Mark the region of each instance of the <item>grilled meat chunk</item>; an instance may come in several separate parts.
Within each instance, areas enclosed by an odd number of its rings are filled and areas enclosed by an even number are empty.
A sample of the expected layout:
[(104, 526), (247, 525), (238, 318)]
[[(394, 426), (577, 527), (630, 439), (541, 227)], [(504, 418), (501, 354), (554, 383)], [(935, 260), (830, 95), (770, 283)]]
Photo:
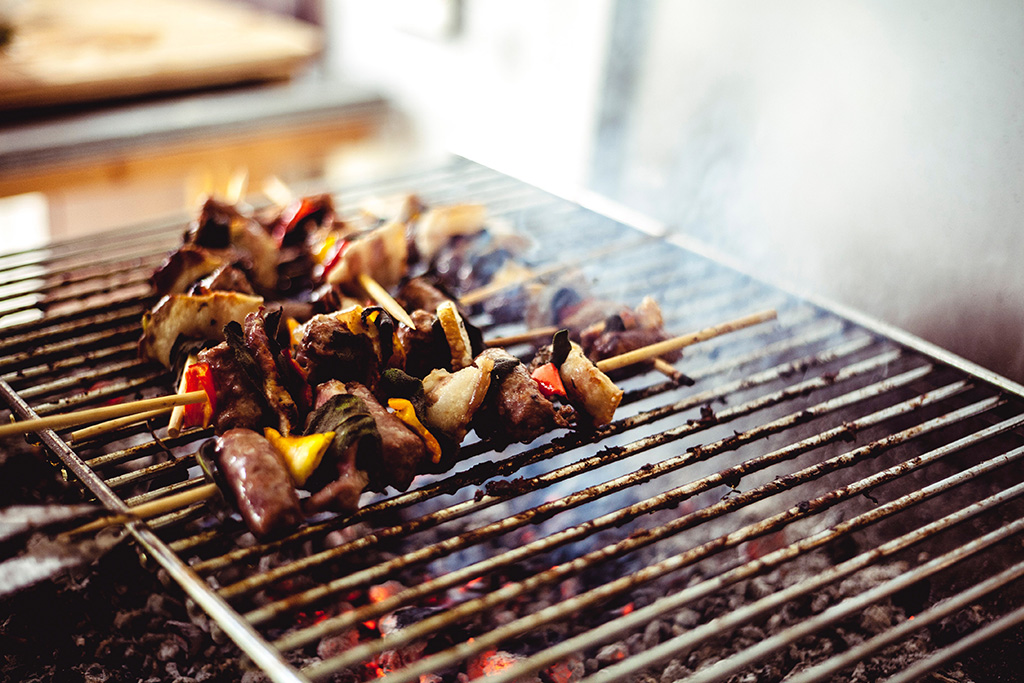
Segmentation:
[(186, 244), (174, 252), (155, 270), (150, 279), (154, 292), (160, 296), (184, 293), (197, 281), (208, 276), (227, 264), (224, 259), (199, 246)]
[(527, 443), (552, 430), (569, 426), (573, 414), (572, 407), (556, 405), (542, 394), (522, 362), (502, 349), (493, 348), (485, 351), (476, 361), (479, 366), (482, 356), (491, 359), (494, 365), (489, 393), (473, 419), (473, 427), (480, 437), (489, 439), (497, 450), (515, 442)]
[(212, 419), (215, 433), (222, 434), (234, 428), (244, 428), (261, 431), (267, 410), (265, 403), (236, 359), (235, 355), (225, 341), (213, 347), (205, 349), (198, 354), (198, 360), (210, 364), (216, 394), (215, 401), (218, 410)]
[(357, 510), (361, 494), (370, 482), (365, 463), (374, 463), (380, 452), (380, 438), (374, 421), (364, 400), (344, 392), (344, 385), (336, 380), (332, 380), (317, 387), (316, 407), (307, 420), (306, 433), (335, 432), (334, 437), (319, 466), (307, 480), (305, 488), (312, 491), (305, 508), (311, 512), (330, 511), (348, 513)]
[(230, 429), (216, 439), (216, 453), (219, 467), (235, 500), (236, 506), (250, 531), (262, 539), (287, 533), (299, 525), (303, 518), (301, 507), (290, 476), (282, 457), (264, 437), (250, 429)]
[(420, 464), (427, 456), (426, 448), (421, 438), (379, 403), (377, 399), (364, 385), (355, 382), (343, 383), (334, 380), (318, 387), (318, 396), (322, 397), (330, 392), (351, 394), (362, 400), (375, 423), (380, 437), (380, 454), (370, 461), (358, 463), (369, 475), (368, 487), (375, 491), (383, 491), (388, 485), (402, 491), (408, 488), (419, 469)]
[[(277, 417), (280, 433), (287, 436), (300, 424), (300, 408), (286, 385), (299, 386), (300, 381), (290, 381), (283, 376), (282, 369), (286, 372), (295, 372), (277, 341), (270, 336), (266, 326), (269, 318), (261, 310), (246, 315), (244, 327), (244, 341), (257, 365), (262, 383), (261, 389), (268, 406)], [(279, 320), (279, 312), (272, 320)], [(279, 360), (284, 367), (279, 367)]]
[(431, 313), (436, 312), (438, 306), (444, 303), (452, 301), (452, 298), (443, 292), (426, 278), (422, 277), (414, 277), (405, 282), (398, 291), (395, 298), (407, 311), (422, 309)]
[(139, 344), (140, 355), (144, 358), (158, 361), (170, 369), (172, 363), (171, 352), (179, 336), (191, 339), (218, 341), (224, 339), (223, 328), (228, 322), (243, 320), (248, 314), (258, 310), (263, 303), (263, 298), (232, 292), (212, 292), (195, 296), (176, 294), (167, 295), (150, 311), (143, 315), (142, 324), (143, 334)]
[(335, 378), (343, 382), (354, 381), (371, 387), (375, 386), (380, 364), (372, 339), (367, 335), (353, 333), (346, 324), (334, 316), (321, 314), (313, 317), (303, 327), (302, 337), (296, 355), (296, 360), (306, 373), (311, 384), (315, 386)]
[(185, 236), (185, 242), (202, 248), (225, 262), (238, 264), (259, 292), (266, 295), (274, 293), (277, 285), (278, 247), (275, 241), (256, 220), (239, 212), (237, 208), (210, 198), (204, 204), (197, 219), (193, 222)]

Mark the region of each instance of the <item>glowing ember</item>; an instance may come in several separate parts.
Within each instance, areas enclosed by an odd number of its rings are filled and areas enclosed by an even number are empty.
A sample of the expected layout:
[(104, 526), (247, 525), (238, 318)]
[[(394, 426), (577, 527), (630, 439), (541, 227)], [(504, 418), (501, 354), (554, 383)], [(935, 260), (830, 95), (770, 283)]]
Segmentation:
[(515, 655), (506, 651), (496, 650), (489, 650), (475, 657), (469, 664), (467, 668), (467, 673), (471, 680), (474, 679), (495, 675), (503, 671), (516, 664), (519, 658)]
[(585, 671), (582, 655), (578, 655), (558, 662), (547, 668), (542, 679), (554, 683), (575, 683), (583, 678)]
[(369, 598), (372, 603), (377, 603), (385, 600), (405, 590), (405, 586), (397, 581), (391, 580), (384, 583), (372, 586), (368, 592)]

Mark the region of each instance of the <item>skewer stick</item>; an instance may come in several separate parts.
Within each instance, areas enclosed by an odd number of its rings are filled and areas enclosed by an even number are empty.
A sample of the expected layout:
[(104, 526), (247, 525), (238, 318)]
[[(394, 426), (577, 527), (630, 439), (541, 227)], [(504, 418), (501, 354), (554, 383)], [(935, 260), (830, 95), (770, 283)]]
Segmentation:
[[(106, 421), (95, 425), (71, 432), (66, 439), (70, 443), (79, 443), (103, 434), (162, 415), (167, 412), (170, 408), (160, 408)], [(177, 410), (180, 406), (176, 406), (173, 410)]]
[(661, 373), (670, 379), (676, 382), (680, 382), (685, 376), (682, 372), (677, 369), (671, 364), (659, 357), (654, 359), (653, 364), (655, 370)]
[(99, 530), (117, 524), (121, 524), (134, 519), (148, 519), (163, 514), (175, 511), (192, 504), (205, 501), (213, 497), (218, 491), (217, 486), (211, 482), (200, 486), (163, 497), (129, 508), (127, 513), (110, 516), (101, 518), (66, 532), (65, 536), (70, 537)]
[(552, 264), (533, 270), (526, 269), (521, 273), (500, 282), (492, 282), (463, 294), (458, 300), (461, 305), (469, 306), (479, 303), (504, 290), (519, 284), (536, 280), (557, 273), (586, 262), (598, 259), (606, 255), (620, 252), (646, 243), (657, 238), (651, 237), (646, 237), (638, 242), (623, 244), (614, 244), (602, 247), (589, 252), (577, 258)]
[(287, 185), (276, 176), (271, 176), (264, 181), (261, 188), (263, 193), (272, 201), (279, 206), (285, 207), (292, 201), (293, 193)]
[(248, 185), (248, 169), (244, 167), (239, 167), (232, 175), (228, 182), (225, 195), (226, 202), (231, 205), (236, 205), (240, 203), (244, 196)]
[[(179, 436), (184, 418), (184, 406), (175, 406), (172, 410), (167, 429), (168, 435), (172, 438)], [(197, 356), (194, 354), (189, 354), (183, 367), (177, 390), (177, 394), (181, 394), (185, 393), (186, 387), (186, 373), (191, 366), (197, 362)]]
[(560, 328), (553, 326), (534, 328), (521, 333), (485, 340), (485, 346), (492, 347), (503, 347), (525, 342), (531, 341), (542, 338), (549, 338), (557, 332)]
[(394, 298), (388, 293), (386, 289), (370, 276), (365, 273), (360, 273), (357, 277), (359, 283), (370, 297), (373, 299), (392, 316), (411, 329), (417, 328), (410, 316)]
[(758, 324), (778, 318), (775, 309), (769, 309), (706, 328), (702, 330), (682, 335), (599, 361), (595, 364), (601, 371), (607, 372), (640, 362), (654, 359), (660, 356), (712, 338)]
[(207, 399), (205, 391), (198, 390), (184, 394), (146, 399), (119, 404), (42, 417), (0, 425), (0, 438), (10, 436), (30, 433), (48, 429), (59, 429), (132, 415), (157, 409), (203, 402)]

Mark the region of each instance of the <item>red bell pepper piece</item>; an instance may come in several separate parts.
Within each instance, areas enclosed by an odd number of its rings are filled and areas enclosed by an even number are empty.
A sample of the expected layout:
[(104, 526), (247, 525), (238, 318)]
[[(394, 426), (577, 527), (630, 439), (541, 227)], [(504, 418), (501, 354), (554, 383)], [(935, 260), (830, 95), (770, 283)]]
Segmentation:
[(345, 252), (351, 244), (348, 240), (342, 240), (341, 244), (338, 246), (337, 250), (327, 263), (324, 266), (324, 274), (325, 276), (335, 267), (340, 263)]
[(531, 378), (538, 384), (538, 388), (545, 397), (551, 399), (554, 395), (565, 399), (567, 395), (557, 367), (552, 363), (547, 363), (535, 369), (531, 374)]
[(279, 247), (282, 245), (287, 235), (296, 229), (299, 224), (319, 208), (319, 204), (313, 198), (303, 198), (294, 202), (284, 209), (273, 226), (272, 235)]
[(200, 426), (208, 426), (216, 410), (216, 393), (211, 369), (209, 364), (204, 362), (198, 362), (188, 366), (184, 374), (184, 386), (185, 392), (200, 390), (206, 391), (207, 401), (184, 406), (184, 418), (183, 423), (185, 427)]

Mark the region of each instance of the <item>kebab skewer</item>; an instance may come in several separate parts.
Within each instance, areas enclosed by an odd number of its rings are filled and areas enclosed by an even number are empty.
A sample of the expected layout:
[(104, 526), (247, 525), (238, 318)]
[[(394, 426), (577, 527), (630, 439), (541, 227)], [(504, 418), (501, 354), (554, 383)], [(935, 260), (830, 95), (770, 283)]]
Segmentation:
[[(392, 485), (404, 491), (417, 473), (408, 469), (412, 461), (392, 462), (372, 475), (358, 469), (359, 448), (374, 448), (376, 438), (366, 416), (356, 408), (357, 401), (374, 402), (374, 396), (362, 385), (329, 380), (318, 389), (320, 409), (334, 400), (334, 404), (310, 417), (312, 433), (287, 439), (271, 428), (262, 437), (256, 430), (235, 426), (205, 444), (199, 456), (211, 478), (215, 481), (134, 507), (127, 516), (109, 517), (79, 528), (75, 533), (83, 533), (130, 519), (144, 519), (166, 513), (220, 495), (232, 502), (243, 518), (250, 531), (263, 538), (290, 532), (311, 512), (326, 510), (351, 513), (358, 503), (358, 495), (374, 476), (381, 477), (381, 470), (391, 468)], [(568, 424), (563, 413), (548, 422), (536, 422), (538, 412), (532, 413), (531, 423), (524, 424), (514, 413), (519, 412), (540, 383), (527, 372), (526, 366), (503, 350), (492, 348), (482, 353), (490, 362), (491, 382), (496, 374), (505, 373), (504, 384), (510, 385), (510, 391), (491, 394), (474, 409), (476, 418), (470, 421), (481, 438), (493, 438), (495, 425), (518, 424), (527, 440)], [(594, 422), (612, 418), (617, 388), (580, 351), (578, 345), (567, 342), (570, 346), (559, 372), (561, 391), (570, 386), (589, 402), (584, 409), (595, 410)], [(642, 362), (670, 348), (678, 349), (775, 318), (774, 311), (765, 311), (697, 331), (605, 362), (607, 367)], [(325, 460), (332, 448), (343, 453), (334, 466), (340, 475), (303, 504), (294, 490), (307, 484)], [(414, 432), (394, 423), (384, 428), (392, 434), (404, 434), (406, 449)], [(378, 406), (371, 419), (378, 425), (383, 415), (394, 416)], [(337, 431), (318, 432), (326, 423), (345, 427)], [(428, 459), (420, 455), (425, 471), (431, 471)], [(344, 439), (335, 443), (340, 431)]]

